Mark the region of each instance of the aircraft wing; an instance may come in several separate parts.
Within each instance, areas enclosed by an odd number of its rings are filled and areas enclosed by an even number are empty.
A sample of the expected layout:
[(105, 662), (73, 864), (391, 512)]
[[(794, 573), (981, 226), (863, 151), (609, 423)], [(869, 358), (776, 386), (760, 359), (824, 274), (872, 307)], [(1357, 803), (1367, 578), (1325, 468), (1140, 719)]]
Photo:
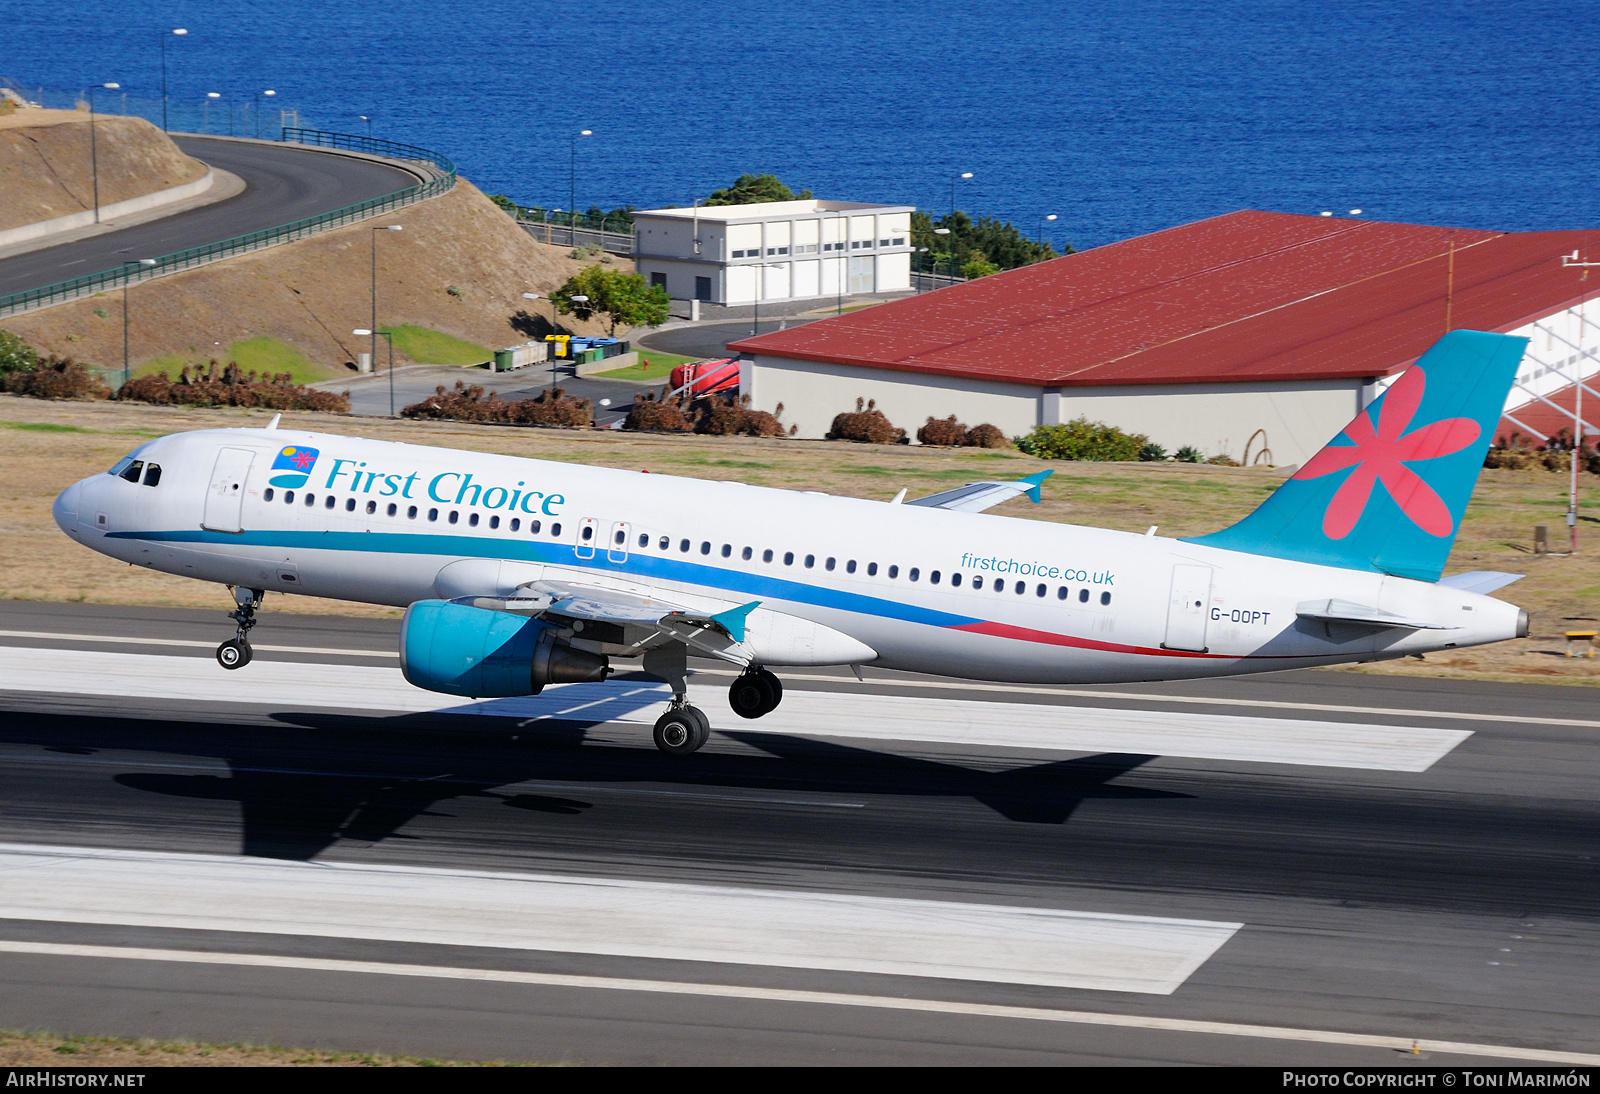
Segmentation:
[(671, 600), (564, 580), (537, 580), (521, 585), (510, 597), (465, 596), (456, 601), (481, 608), (581, 623), (604, 623), (634, 630), (627, 644), (645, 647), (673, 638), (710, 655), (739, 664), (748, 664), (754, 657), (745, 646), (747, 617), (759, 604), (759, 600), (713, 612)]
[(973, 513), (982, 512), (1012, 498), (1026, 493), (1035, 504), (1041, 500), (1040, 486), (1054, 471), (1046, 470), (1016, 481), (1008, 482), (990, 481), (969, 483), (961, 487), (903, 503), (912, 506), (947, 509), (953, 511)]

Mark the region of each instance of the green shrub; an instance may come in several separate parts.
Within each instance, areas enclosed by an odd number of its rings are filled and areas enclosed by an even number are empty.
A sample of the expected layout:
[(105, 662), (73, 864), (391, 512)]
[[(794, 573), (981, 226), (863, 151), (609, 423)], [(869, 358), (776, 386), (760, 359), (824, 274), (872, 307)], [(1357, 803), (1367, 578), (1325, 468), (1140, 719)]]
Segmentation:
[(35, 369), (39, 363), (39, 357), (36, 351), (19, 336), (9, 331), (0, 329), (0, 375), (16, 371), (25, 371)]
[(1016, 446), (1026, 453), (1042, 459), (1127, 462), (1138, 460), (1142, 449), (1149, 443), (1147, 435), (1126, 433), (1118, 428), (1081, 417), (1064, 424), (1036, 426), (1027, 436), (1017, 439)]
[(558, 426), (583, 428), (593, 424), (593, 409), (591, 401), (584, 398), (567, 397), (561, 387), (554, 388), (531, 399), (501, 401), (496, 391), (485, 394), (483, 387), (458, 381), (450, 392), (441, 385), (436, 388), (436, 393), (420, 403), (409, 405), (400, 412), (403, 417), (418, 419), (439, 419)]
[(1202, 462), (1202, 453), (1195, 447), (1188, 445), (1184, 445), (1177, 450), (1173, 457), (1176, 462), (1193, 463)]
[(231, 361), (219, 371), (218, 361), (213, 360), (206, 369), (184, 367), (177, 381), (171, 381), (165, 372), (134, 378), (122, 386), (116, 396), (118, 400), (144, 402), (161, 405), (237, 406), (279, 410), (308, 410), (338, 413), (349, 413), (348, 392), (338, 394), (297, 385), (286, 372), (261, 379), (254, 370), (247, 373)]
[(875, 400), (867, 401), (863, 409), (863, 399), (857, 398), (855, 413), (847, 412), (836, 415), (826, 436), (827, 440), (842, 440), (865, 443), (888, 444), (908, 443), (905, 430), (894, 427), (882, 412), (876, 409)]
[(1166, 450), (1158, 444), (1151, 442), (1144, 445), (1138, 453), (1138, 459), (1142, 462), (1157, 462), (1166, 460), (1167, 456)]

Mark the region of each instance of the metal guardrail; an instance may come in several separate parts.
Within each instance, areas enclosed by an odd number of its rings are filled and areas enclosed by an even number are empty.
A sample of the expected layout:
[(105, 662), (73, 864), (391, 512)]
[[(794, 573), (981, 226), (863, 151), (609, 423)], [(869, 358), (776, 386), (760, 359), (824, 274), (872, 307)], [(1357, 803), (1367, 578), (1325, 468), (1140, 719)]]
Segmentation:
[(386, 213), (427, 199), (451, 190), (456, 182), (455, 164), (446, 157), (420, 147), (361, 136), (285, 127), (282, 132), (282, 141), (352, 151), (431, 165), (434, 176), (418, 185), (297, 221), (160, 256), (149, 266), (136, 262), (0, 297), (0, 318), (123, 287), (302, 238)]
[(586, 227), (580, 223), (576, 227), (552, 221), (517, 218), (517, 223), (535, 240), (549, 245), (578, 247), (585, 246), (597, 248), (607, 253), (631, 258), (635, 251), (635, 237), (632, 231), (625, 233)]

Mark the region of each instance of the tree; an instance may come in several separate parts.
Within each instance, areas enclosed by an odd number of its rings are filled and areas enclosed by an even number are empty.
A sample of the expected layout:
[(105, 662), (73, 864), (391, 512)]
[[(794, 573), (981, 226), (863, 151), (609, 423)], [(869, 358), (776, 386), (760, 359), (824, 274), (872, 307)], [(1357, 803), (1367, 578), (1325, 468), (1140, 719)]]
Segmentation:
[[(975, 222), (963, 211), (958, 210), (935, 221), (930, 213), (919, 211), (912, 214), (911, 236), (914, 246), (927, 248), (930, 255), (943, 264), (952, 252), (959, 261), (983, 260), (999, 269), (1011, 269), (1060, 256), (1049, 243), (1040, 245), (1026, 237), (1016, 226), (990, 217), (981, 217)], [(935, 228), (950, 228), (948, 236), (935, 234)], [(1063, 253), (1074, 253), (1069, 244)]]
[(0, 375), (16, 371), (28, 371), (37, 367), (39, 360), (37, 352), (19, 336), (9, 331), (0, 329)]
[(801, 190), (798, 195), (772, 174), (744, 174), (739, 177), (732, 186), (714, 191), (703, 204), (707, 206), (735, 205), (809, 199), (813, 197), (812, 190)]
[[(550, 296), (554, 309), (561, 314), (571, 314), (586, 321), (598, 314), (606, 317), (613, 337), (619, 324), (631, 326), (658, 326), (668, 318), (670, 302), (664, 287), (649, 284), (640, 274), (615, 271), (594, 264), (578, 272)], [(573, 301), (573, 296), (586, 296), (586, 301)]]

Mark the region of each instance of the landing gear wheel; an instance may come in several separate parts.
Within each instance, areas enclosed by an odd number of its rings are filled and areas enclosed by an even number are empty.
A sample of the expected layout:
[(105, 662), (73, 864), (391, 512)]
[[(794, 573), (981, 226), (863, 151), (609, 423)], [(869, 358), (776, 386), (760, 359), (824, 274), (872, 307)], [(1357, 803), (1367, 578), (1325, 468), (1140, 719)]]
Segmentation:
[(782, 696), (782, 685), (776, 676), (763, 668), (741, 674), (730, 686), (729, 703), (736, 714), (748, 719), (755, 719), (769, 713), (778, 706)]
[(685, 756), (693, 753), (705, 744), (709, 737), (710, 727), (708, 719), (698, 708), (688, 705), (670, 709), (656, 722), (653, 735), (656, 746), (664, 753), (675, 756)]
[(237, 638), (223, 642), (217, 649), (215, 655), (218, 662), (223, 668), (231, 670), (241, 668), (248, 664), (251, 660), (253, 655), (250, 645), (246, 641)]

